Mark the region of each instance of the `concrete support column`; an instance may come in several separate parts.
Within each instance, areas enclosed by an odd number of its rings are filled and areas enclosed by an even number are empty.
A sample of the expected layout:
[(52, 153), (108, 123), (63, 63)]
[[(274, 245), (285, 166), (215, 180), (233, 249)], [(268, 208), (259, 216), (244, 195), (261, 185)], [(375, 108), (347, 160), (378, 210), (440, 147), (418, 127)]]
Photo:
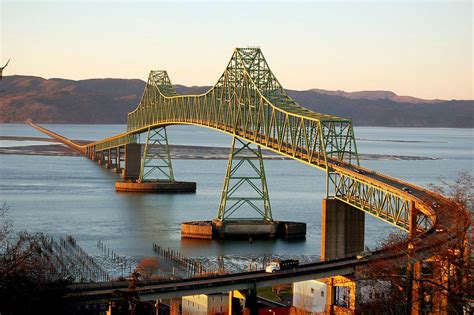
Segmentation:
[(106, 162), (105, 166), (106, 168), (110, 168), (111, 167), (111, 163), (112, 153), (111, 154), (112, 149), (108, 149), (106, 152)]
[(125, 179), (136, 179), (140, 176), (141, 156), (141, 144), (137, 143), (131, 144), (126, 144), (124, 150), (124, 167), (122, 173), (122, 177)]
[(258, 301), (256, 288), (250, 288), (252, 289), (248, 289), (247, 294), (246, 292), (245, 306), (249, 312), (250, 315), (258, 315), (259, 312), (258, 307)]
[(417, 233), (417, 216), (418, 214), (415, 203), (412, 199), (410, 202), (409, 230), (409, 240), (408, 249), (409, 261), (407, 265), (407, 272), (409, 277), (407, 287), (407, 294), (408, 298), (412, 302), (406, 305), (410, 308), (406, 312), (414, 315), (420, 313), (420, 293), (419, 280), (421, 275), (421, 271), (420, 262), (413, 262), (414, 253), (415, 249), (412, 240), (416, 237)]
[(179, 298), (172, 298), (170, 301), (170, 315), (178, 315), (182, 313), (179, 310), (181, 302), (181, 299)]
[(229, 290), (228, 297), (228, 314), (232, 314), (233, 305), (234, 293), (233, 295), (234, 291), (232, 289), (230, 292)]
[(326, 308), (326, 314), (331, 315), (335, 314), (334, 313), (334, 305), (335, 289), (334, 282), (333, 278), (329, 278), (329, 283), (327, 283), (326, 296), (326, 305), (325, 310)]
[(340, 258), (358, 253), (364, 250), (365, 213), (343, 202), (336, 199), (323, 199), (322, 206), (322, 233), (321, 260), (326, 260)]
[(420, 262), (416, 262), (413, 266), (413, 278), (414, 278), (412, 286), (412, 307), (411, 314), (416, 314), (416, 315), (420, 314), (420, 303), (422, 299), (421, 293), (420, 282), (418, 281), (421, 277), (421, 264)]
[(95, 148), (96, 147), (92, 148), (91, 154), (91, 158), (93, 161), (97, 161), (98, 159), (98, 155)]
[(121, 168), (121, 163), (120, 165), (121, 159), (121, 147), (117, 147), (116, 150), (116, 166), (117, 168)]
[(122, 146), (121, 149), (120, 157), (121, 161), (120, 163), (122, 164), (120, 164), (121, 166), (119, 167), (124, 168), (125, 164), (125, 146)]
[(105, 156), (104, 151), (98, 151), (97, 154), (98, 158), (97, 161), (99, 165), (104, 165), (106, 163), (105, 160)]
[(116, 147), (109, 149), (109, 157), (108, 168), (112, 168), (115, 169), (117, 164), (117, 149), (118, 151), (117, 147)]
[(116, 153), (115, 158), (115, 162), (114, 173), (121, 173), (122, 171), (121, 163), (122, 155), (122, 146), (121, 148), (120, 146), (115, 148), (116, 151), (114, 152)]

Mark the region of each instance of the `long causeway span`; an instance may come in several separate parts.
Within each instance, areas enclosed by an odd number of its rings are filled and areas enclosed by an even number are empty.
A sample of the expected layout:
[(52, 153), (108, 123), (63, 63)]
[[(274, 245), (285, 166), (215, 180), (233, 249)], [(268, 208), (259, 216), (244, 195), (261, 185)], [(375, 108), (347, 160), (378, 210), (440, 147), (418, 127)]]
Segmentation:
[[(143, 283), (139, 290), (145, 296), (161, 297), (181, 295), (191, 292), (211, 292), (255, 286), (268, 286), (282, 278), (292, 281), (352, 273), (355, 266), (380, 259), (389, 259), (403, 254), (395, 249), (405, 246), (411, 250), (414, 258), (420, 261), (432, 256), (436, 248), (454, 241), (469, 226), (469, 217), (463, 208), (439, 194), (418, 186), (360, 166), (352, 122), (348, 119), (314, 112), (299, 105), (288, 96), (270, 69), (260, 49), (256, 48), (236, 48), (224, 72), (214, 86), (208, 92), (198, 95), (178, 95), (173, 87), (166, 71), (151, 71), (141, 101), (135, 110), (128, 115), (126, 132), (104, 139), (86, 144), (79, 144), (29, 121), (30, 125), (101, 164), (122, 173), (123, 179), (116, 183), (116, 190), (184, 192), (196, 190), (195, 183), (175, 181), (173, 173), (166, 132), (166, 126), (178, 124), (202, 126), (232, 135), (233, 141), (220, 205), (216, 217), (208, 224), (196, 224), (195, 237), (206, 238), (206, 233), (223, 235), (241, 232), (245, 234), (249, 218), (238, 217), (238, 209), (244, 205), (251, 205), (257, 215), (250, 221), (262, 223), (261, 233), (271, 234), (273, 221), (260, 148), (265, 148), (326, 172), (327, 195), (323, 201), (322, 262), (307, 265), (275, 274), (256, 272), (163, 282)], [(363, 250), (363, 234), (364, 212), (409, 233), (406, 243), (373, 254), (361, 260), (355, 258), (354, 254)], [(70, 298), (103, 299), (119, 288), (127, 288), (125, 283), (101, 283), (86, 285), (73, 285), (70, 289)], [(234, 194), (240, 186), (251, 181), (259, 198), (242, 197), (236, 198)], [(235, 177), (240, 165), (237, 161), (250, 162), (257, 174), (253, 177)], [(245, 149), (254, 154), (253, 159), (239, 158), (240, 151)], [(146, 134), (145, 150), (138, 142), (138, 134)], [(345, 230), (349, 237), (333, 233), (336, 228)], [(242, 225), (236, 230), (232, 230), (235, 221)]]

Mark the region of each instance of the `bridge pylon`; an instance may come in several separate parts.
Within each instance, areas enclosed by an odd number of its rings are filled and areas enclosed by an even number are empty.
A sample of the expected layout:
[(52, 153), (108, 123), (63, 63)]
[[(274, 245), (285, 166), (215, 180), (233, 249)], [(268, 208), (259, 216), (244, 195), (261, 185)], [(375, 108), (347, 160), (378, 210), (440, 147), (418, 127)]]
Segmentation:
[(170, 193), (179, 192), (196, 192), (196, 182), (184, 182), (175, 180), (174, 175), (166, 128), (165, 126), (154, 127), (148, 127), (143, 153), (140, 159), (140, 170), (138, 178), (134, 180), (120, 180), (116, 182), (115, 187), (116, 191), (141, 192), (166, 192)]
[[(220, 203), (218, 214), (216, 220), (223, 222), (230, 220), (261, 220), (271, 222), (273, 220), (269, 195), (261, 149), (258, 145), (253, 146), (251, 142), (244, 141), (236, 137), (233, 137)], [(245, 212), (245, 215), (255, 215), (250, 217), (236, 216), (237, 212)], [(242, 146), (235, 146), (239, 144)]]
[(148, 128), (147, 137), (141, 162), (140, 173), (137, 182), (142, 182), (151, 181), (159, 179), (174, 181), (174, 176), (168, 141), (166, 127), (162, 126), (155, 129)]
[(186, 238), (209, 239), (243, 239), (276, 238), (293, 239), (306, 237), (306, 224), (301, 222), (274, 221), (272, 213), (261, 148), (260, 146), (234, 136), (229, 156), (217, 217), (211, 221), (201, 221), (183, 222), (182, 227), (182, 237)]

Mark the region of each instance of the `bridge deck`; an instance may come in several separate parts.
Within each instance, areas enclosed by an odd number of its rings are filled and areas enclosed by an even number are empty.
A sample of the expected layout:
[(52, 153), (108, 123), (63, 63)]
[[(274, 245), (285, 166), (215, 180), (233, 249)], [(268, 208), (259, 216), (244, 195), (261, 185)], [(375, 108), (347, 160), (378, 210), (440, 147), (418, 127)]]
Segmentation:
[[(327, 172), (330, 185), (334, 190), (333, 197), (406, 231), (410, 231), (412, 238), (410, 242), (419, 257), (429, 257), (435, 248), (452, 241), (470, 225), (469, 216), (463, 208), (442, 196), (418, 186), (359, 166), (355, 138), (350, 119), (317, 113), (300, 106), (288, 96), (269, 68), (260, 50), (255, 48), (237, 48), (226, 69), (214, 87), (204, 94), (178, 96), (165, 71), (151, 71), (140, 105), (128, 115), (127, 132), (82, 146), (29, 121), (29, 124), (77, 151), (84, 153), (101, 151), (122, 146), (136, 141), (136, 135), (157, 127), (175, 124), (191, 124), (211, 128), (238, 137)], [(190, 279), (164, 284), (148, 284), (142, 288), (144, 294), (187, 290), (186, 281), (195, 288), (216, 290), (226, 285), (237, 285), (246, 281), (267, 284), (276, 279), (287, 277), (292, 279), (304, 274), (313, 275), (327, 273), (347, 272), (360, 262), (352, 258), (344, 261), (328, 262), (310, 266), (302, 266), (296, 270), (272, 275), (262, 273), (242, 274), (235, 276), (224, 276), (209, 280)], [(82, 288), (90, 296), (100, 296), (110, 293), (111, 288)], [(388, 250), (371, 256), (370, 260), (405, 254), (392, 253)]]

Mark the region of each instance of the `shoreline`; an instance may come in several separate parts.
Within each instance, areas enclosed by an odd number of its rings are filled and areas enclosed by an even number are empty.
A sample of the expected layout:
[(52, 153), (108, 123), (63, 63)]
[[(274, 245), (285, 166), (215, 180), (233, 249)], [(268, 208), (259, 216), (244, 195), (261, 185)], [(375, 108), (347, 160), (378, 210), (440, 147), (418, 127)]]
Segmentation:
[[(0, 147), (0, 155), (19, 155), (42, 156), (84, 156), (61, 144), (56, 140), (51, 138), (33, 137), (0, 136), (0, 140), (15, 141), (41, 141), (53, 143), (55, 142), (59, 144), (32, 145), (20, 146)], [(194, 160), (227, 160), (229, 154), (230, 148), (222, 147), (197, 146), (185, 145), (170, 145), (170, 153), (172, 159)], [(359, 154), (359, 160), (439, 160), (442, 158), (417, 156), (391, 155), (375, 154)], [(266, 149), (262, 149), (263, 160), (290, 160), (292, 159)], [(92, 141), (80, 140), (73, 140), (79, 143), (88, 143)]]

